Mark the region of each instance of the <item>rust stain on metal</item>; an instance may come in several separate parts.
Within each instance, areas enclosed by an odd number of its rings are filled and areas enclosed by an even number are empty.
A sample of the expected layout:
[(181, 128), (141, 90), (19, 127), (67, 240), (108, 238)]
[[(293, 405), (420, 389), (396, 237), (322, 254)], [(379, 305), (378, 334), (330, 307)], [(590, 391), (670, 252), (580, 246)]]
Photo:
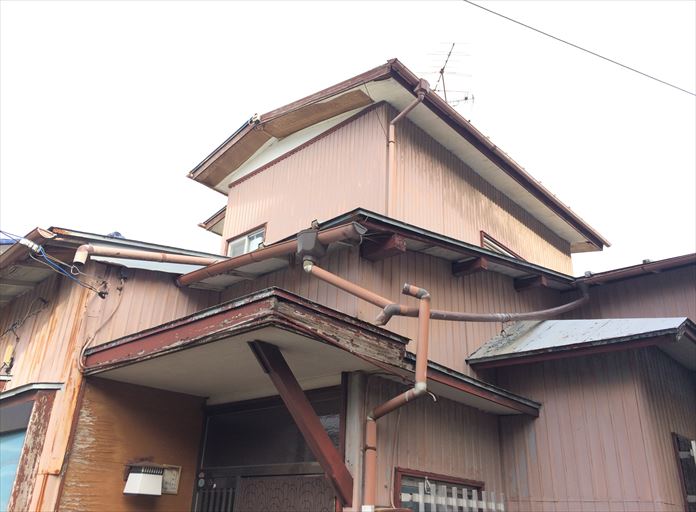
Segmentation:
[(38, 391), (33, 398), (34, 403), (30, 421), (28, 426), (12, 493), (7, 509), (21, 511), (30, 509), (30, 503), (36, 480), (35, 476), (38, 469), (51, 413), (55, 397), (55, 391)]

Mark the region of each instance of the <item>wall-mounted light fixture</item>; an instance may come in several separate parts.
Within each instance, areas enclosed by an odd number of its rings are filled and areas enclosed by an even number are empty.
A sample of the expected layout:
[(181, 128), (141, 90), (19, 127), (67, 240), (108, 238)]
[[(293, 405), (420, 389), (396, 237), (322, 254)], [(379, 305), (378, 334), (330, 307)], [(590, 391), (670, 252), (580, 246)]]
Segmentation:
[(159, 496), (163, 494), (177, 494), (181, 470), (181, 466), (163, 465), (146, 462), (127, 465), (127, 478), (123, 493), (131, 495), (142, 495)]

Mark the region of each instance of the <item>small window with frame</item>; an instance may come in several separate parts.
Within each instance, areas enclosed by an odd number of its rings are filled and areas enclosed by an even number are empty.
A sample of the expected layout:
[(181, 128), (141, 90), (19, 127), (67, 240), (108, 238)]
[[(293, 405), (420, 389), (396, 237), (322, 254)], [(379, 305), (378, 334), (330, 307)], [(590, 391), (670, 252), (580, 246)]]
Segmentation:
[(395, 468), (394, 502), (397, 507), (418, 512), (446, 510), (478, 510), (484, 499), (484, 482), (469, 480), (448, 476), (401, 468)]
[(495, 239), (487, 233), (483, 231), (480, 231), (480, 237), (481, 247), (490, 251), (496, 253), (512, 258), (524, 261), (526, 260), (500, 242)]
[(265, 225), (240, 236), (228, 240), (227, 245), (226, 255), (232, 258), (251, 252), (261, 247), (265, 239)]

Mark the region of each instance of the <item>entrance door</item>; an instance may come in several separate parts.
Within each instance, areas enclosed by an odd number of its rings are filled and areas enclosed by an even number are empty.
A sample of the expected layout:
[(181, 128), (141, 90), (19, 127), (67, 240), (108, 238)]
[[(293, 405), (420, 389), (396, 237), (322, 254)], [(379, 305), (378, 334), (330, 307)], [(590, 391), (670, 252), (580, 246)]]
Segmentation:
[[(335, 495), (331, 486), (284, 405), (278, 397), (214, 407), (208, 411), (202, 460), (194, 509), (197, 512), (331, 512), (335, 509)], [(306, 393), (332, 442), (338, 447), (339, 439), (341, 400), (339, 387)]]

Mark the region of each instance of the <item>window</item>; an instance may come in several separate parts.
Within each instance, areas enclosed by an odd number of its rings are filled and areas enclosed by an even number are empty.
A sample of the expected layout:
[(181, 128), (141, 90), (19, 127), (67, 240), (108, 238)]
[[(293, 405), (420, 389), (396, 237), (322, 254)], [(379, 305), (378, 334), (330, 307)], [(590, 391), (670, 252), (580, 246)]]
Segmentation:
[(677, 462), (685, 504), (685, 510), (688, 512), (696, 512), (696, 440), (691, 440), (686, 437), (672, 433)]
[(396, 505), (415, 512), (443, 510), (479, 510), (478, 506), (482, 500), (483, 482), (473, 481), (411, 470), (397, 468), (395, 483), (395, 501)]
[(481, 240), (481, 247), (490, 251), (509, 257), (521, 260), (525, 260), (501, 243), (496, 240), (485, 232), (481, 230), (480, 234)]
[(34, 403), (30, 401), (7, 407), (3, 407), (0, 416), (0, 511), (3, 512), (7, 510), (22, 452), (27, 427)]
[(228, 240), (227, 251), (227, 256), (234, 257), (251, 252), (259, 248), (263, 242), (265, 237), (265, 227), (262, 227), (239, 237)]

